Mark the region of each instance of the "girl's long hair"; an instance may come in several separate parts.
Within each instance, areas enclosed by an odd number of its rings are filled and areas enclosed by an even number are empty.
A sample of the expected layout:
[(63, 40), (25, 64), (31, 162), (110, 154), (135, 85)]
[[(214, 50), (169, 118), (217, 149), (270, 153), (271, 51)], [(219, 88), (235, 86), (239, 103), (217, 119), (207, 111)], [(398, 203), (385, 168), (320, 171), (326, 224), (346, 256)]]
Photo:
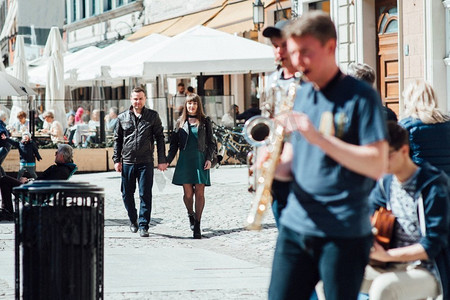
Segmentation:
[(449, 116), (438, 109), (435, 93), (431, 85), (423, 80), (417, 80), (411, 84), (403, 91), (404, 101), (404, 110), (401, 115), (401, 119), (409, 117), (420, 119), (423, 123), (428, 124), (442, 123), (450, 120)]
[(204, 112), (202, 103), (201, 99), (197, 94), (193, 93), (191, 94), (186, 96), (186, 98), (183, 109), (182, 114), (179, 119), (179, 126), (181, 129), (186, 121), (187, 121), (188, 117), (187, 107), (187, 103), (192, 101), (197, 103), (197, 107), (196, 116), (198, 121), (197, 124), (203, 120), (206, 116)]

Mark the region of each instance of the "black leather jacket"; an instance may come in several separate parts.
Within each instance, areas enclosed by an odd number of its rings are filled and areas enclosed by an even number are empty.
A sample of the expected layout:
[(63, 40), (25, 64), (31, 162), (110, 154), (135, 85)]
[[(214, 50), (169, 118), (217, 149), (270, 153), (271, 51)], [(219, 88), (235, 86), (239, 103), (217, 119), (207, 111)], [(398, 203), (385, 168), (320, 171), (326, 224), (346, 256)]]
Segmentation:
[[(216, 142), (213, 135), (211, 119), (207, 117), (202, 119), (198, 128), (198, 150), (205, 153), (205, 160), (212, 160), (212, 156), (214, 151), (216, 147)], [(187, 144), (189, 133), (188, 125), (187, 121), (184, 123), (182, 128), (179, 127), (179, 120), (175, 126), (175, 130), (171, 136), (170, 146), (167, 161), (171, 163), (177, 152), (179, 148), (184, 150)]]
[(154, 143), (156, 139), (157, 146), (158, 164), (166, 163), (165, 148), (165, 144), (162, 124), (157, 112), (153, 110), (144, 107), (140, 118), (136, 117), (130, 105), (130, 109), (119, 114), (117, 124), (114, 133), (114, 150), (113, 159), (114, 163), (122, 162), (126, 164), (149, 163), (153, 163)]

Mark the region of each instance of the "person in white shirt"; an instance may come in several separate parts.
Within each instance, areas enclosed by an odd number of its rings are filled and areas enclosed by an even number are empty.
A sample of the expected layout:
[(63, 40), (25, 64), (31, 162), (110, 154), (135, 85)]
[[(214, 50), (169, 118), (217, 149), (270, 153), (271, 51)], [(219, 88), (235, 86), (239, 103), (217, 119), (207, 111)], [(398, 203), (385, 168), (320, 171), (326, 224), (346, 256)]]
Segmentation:
[(40, 131), (43, 133), (48, 133), (50, 136), (51, 140), (54, 144), (63, 143), (64, 143), (64, 133), (63, 128), (60, 122), (55, 120), (53, 112), (47, 111), (43, 113), (43, 116), (45, 121), (44, 128)]

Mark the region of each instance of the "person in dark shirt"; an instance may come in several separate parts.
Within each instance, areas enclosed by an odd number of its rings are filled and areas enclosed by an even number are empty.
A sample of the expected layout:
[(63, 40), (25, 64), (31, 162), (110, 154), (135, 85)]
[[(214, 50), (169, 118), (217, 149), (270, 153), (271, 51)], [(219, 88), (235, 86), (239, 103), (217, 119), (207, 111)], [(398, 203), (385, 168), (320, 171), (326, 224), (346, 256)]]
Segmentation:
[[(76, 165), (73, 162), (73, 150), (71, 146), (64, 144), (59, 144), (58, 149), (55, 154), (55, 164), (46, 169), (36, 180), (67, 180), (77, 169)], [(18, 180), (10, 176), (5, 175), (5, 176), (0, 177), (0, 192), (2, 197), (2, 201), (0, 215), (0, 220), (12, 220), (13, 218), (12, 211), (13, 213), (12, 196), (12, 189), (29, 181), (26, 177), (22, 177)]]
[(251, 105), (252, 106), (243, 112), (243, 113), (236, 115), (236, 119), (238, 120), (242, 120), (246, 121), (252, 117), (257, 115), (261, 115), (261, 111), (258, 106), (258, 103), (256, 102), (252, 102)]
[(18, 172), (17, 179), (20, 179), (25, 172), (27, 172), (35, 179), (37, 178), (36, 169), (36, 158), (39, 162), (42, 159), (38, 151), (38, 147), (31, 138), (31, 134), (28, 132), (22, 133), (22, 141), (18, 142), (10, 138), (7, 138), (5, 134), (1, 134), (1, 139), (5, 140), (9, 143), (14, 146), (19, 150), (20, 160), (20, 167)]
[(292, 63), (307, 79), (297, 91), (293, 112), (277, 117), (281, 125), (286, 126), (287, 133), (291, 132), (290, 141), (285, 142), (275, 174), (276, 179), (292, 179), (287, 204), (281, 215), (279, 232), (273, 261), (268, 300), (295, 299), (309, 299), (318, 281), (322, 280), (326, 300), (357, 299), (373, 240), (369, 215), (368, 197), (375, 180), (383, 174), (387, 165), (388, 147), (386, 140), (386, 126), (381, 110), (381, 102), (376, 91), (364, 82), (343, 74), (336, 63), (337, 34), (335, 25), (328, 14), (318, 10), (305, 13), (282, 30), (287, 39), (287, 49)]

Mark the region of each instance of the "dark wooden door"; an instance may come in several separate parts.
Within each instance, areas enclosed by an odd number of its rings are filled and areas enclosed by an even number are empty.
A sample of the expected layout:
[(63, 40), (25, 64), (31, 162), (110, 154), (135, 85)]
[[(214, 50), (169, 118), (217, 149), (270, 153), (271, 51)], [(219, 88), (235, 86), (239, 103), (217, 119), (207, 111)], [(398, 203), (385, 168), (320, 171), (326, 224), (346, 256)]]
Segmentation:
[(376, 1), (377, 35), (378, 61), (377, 59), (378, 79), (378, 88), (385, 105), (392, 109), (398, 116), (399, 108), (399, 80), (398, 57), (398, 25), (397, 0), (383, 0), (381, 1)]

